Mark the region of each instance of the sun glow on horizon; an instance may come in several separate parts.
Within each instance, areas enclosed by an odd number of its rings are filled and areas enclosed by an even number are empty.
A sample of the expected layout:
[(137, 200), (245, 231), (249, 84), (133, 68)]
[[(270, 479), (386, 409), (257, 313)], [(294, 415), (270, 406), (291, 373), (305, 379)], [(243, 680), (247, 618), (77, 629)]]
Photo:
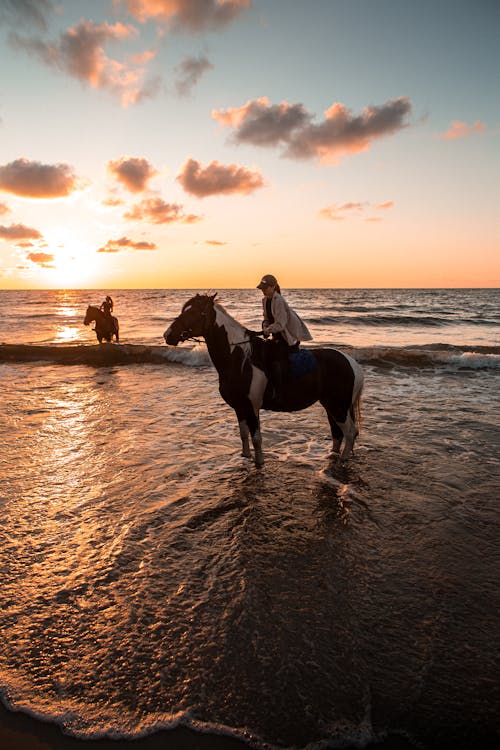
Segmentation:
[[(269, 3), (259, 0), (211, 1), (82, 3), (58, 2), (7, 3), (0, 25), (0, 63), (5, 70), (0, 107), (0, 287), (6, 289), (251, 288), (265, 272), (276, 274), (285, 288), (494, 288), (500, 285), (499, 183), (495, 169), (500, 147), (496, 76), (499, 61), (497, 4), (485, 3), (479, 15), (470, 4), (459, 5), (451, 28), (446, 8), (421, 9), (417, 4), (346, 4), (338, 0), (327, 3)], [(387, 20), (408, 31), (409, 43), (403, 51)], [(424, 59), (417, 40), (429, 38)], [(199, 46), (210, 31), (210, 49)], [(464, 64), (464, 46), (473, 51)]]

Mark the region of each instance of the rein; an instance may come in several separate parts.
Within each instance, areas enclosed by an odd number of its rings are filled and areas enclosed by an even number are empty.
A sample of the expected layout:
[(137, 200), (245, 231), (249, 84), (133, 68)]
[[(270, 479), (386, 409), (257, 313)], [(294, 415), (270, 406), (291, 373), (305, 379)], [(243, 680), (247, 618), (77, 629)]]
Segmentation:
[[(246, 332), (249, 337), (241, 341), (235, 342), (229, 342), (231, 346), (235, 346), (240, 345), (246, 343), (251, 343), (252, 338), (257, 337), (264, 336), (263, 332), (252, 331), (247, 329)], [(182, 340), (185, 341), (190, 340), (194, 341), (199, 344), (206, 343), (205, 341), (201, 339), (194, 336), (188, 336), (184, 337), (184, 333), (188, 332), (183, 332), (182, 336), (183, 336)]]

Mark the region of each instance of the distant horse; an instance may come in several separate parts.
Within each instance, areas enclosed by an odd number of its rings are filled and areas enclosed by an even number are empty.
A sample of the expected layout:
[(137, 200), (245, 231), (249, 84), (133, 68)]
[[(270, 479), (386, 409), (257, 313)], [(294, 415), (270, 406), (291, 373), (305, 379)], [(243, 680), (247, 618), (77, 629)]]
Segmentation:
[(249, 439), (251, 435), (257, 465), (262, 467), (263, 461), (259, 414), (260, 409), (289, 412), (302, 410), (319, 401), (326, 410), (333, 440), (333, 453), (339, 453), (343, 439), (344, 443), (341, 459), (346, 461), (350, 454), (357, 435), (360, 415), (360, 400), (363, 384), (363, 372), (361, 366), (349, 356), (334, 349), (322, 348), (301, 351), (297, 354), (311, 360), (308, 371), (295, 377), (291, 374), (284, 381), (278, 394), (274, 394), (264, 364), (266, 360), (264, 347), (273, 345), (259, 339), (228, 314), (222, 306), (214, 301), (216, 295), (196, 295), (184, 304), (181, 313), (164, 333), (165, 343), (176, 346), (179, 342), (196, 337), (204, 338), (212, 361), (219, 374), (219, 390), (223, 399), (235, 410), (239, 424), (243, 456), (251, 458)]
[(114, 334), (117, 342), (119, 341), (119, 326), (117, 317), (105, 315), (98, 307), (88, 305), (85, 317), (83, 323), (88, 326), (91, 322), (95, 321), (95, 333), (100, 344), (104, 338), (107, 342), (111, 342)]

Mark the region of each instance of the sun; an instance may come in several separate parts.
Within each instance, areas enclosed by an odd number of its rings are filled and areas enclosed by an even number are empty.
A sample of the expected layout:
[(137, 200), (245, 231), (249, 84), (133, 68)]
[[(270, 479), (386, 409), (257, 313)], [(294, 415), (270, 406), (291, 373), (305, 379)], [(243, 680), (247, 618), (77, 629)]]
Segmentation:
[(93, 252), (89, 248), (86, 242), (70, 233), (67, 227), (58, 227), (46, 234), (47, 246), (45, 252), (53, 257), (47, 267), (47, 277), (53, 288), (83, 288), (91, 286), (95, 279), (97, 267)]
[(91, 281), (94, 277), (94, 271), (87, 255), (79, 255), (66, 249), (58, 252), (54, 252), (52, 266), (49, 270), (51, 279), (56, 288), (82, 288), (88, 286)]

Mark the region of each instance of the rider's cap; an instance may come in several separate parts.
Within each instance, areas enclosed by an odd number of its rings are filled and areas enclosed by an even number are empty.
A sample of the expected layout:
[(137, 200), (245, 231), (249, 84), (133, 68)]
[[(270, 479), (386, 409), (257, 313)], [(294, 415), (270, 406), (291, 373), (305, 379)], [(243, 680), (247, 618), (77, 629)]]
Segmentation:
[(269, 274), (264, 276), (263, 277), (257, 287), (255, 288), (262, 289), (267, 286), (277, 286), (278, 283), (276, 278), (273, 275)]

